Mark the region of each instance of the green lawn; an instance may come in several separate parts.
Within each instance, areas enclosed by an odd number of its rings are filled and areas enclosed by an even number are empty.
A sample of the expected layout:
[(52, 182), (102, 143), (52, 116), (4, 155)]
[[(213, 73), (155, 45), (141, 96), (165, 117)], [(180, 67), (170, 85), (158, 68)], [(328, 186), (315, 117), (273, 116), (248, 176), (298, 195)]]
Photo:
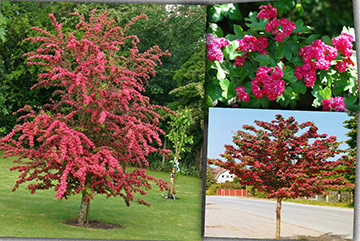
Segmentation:
[[(11, 172), (8, 169), (14, 165), (11, 158), (1, 159), (3, 152), (0, 153), (0, 236), (7, 237), (79, 238), (110, 239), (174, 240), (201, 240), (201, 198), (202, 182), (200, 178), (185, 176), (179, 176), (176, 181), (177, 200), (164, 199), (156, 185), (148, 193), (144, 199), (152, 204), (151, 208), (134, 202), (128, 208), (122, 199), (117, 197), (107, 199), (101, 195), (97, 195), (91, 205), (90, 220), (98, 220), (104, 222), (119, 224), (125, 227), (118, 229), (111, 229), (107, 230), (83, 228), (62, 224), (64, 220), (73, 219), (77, 217), (80, 204), (80, 196), (74, 196), (66, 200), (56, 200), (54, 190), (39, 191), (31, 195), (24, 184), (17, 191), (13, 192), (11, 190), (19, 173), (15, 171)], [(169, 181), (169, 173), (148, 171), (148, 174)]]

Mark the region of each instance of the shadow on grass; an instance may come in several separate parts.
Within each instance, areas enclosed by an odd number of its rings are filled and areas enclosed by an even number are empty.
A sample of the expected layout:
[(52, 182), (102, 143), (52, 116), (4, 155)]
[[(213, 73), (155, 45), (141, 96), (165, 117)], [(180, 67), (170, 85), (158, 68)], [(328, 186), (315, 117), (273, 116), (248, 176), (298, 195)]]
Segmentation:
[(297, 235), (292, 237), (283, 237), (280, 239), (290, 240), (294, 240), (319, 241), (349, 241), (353, 240), (345, 237), (348, 235), (338, 235), (330, 233), (325, 233), (325, 234), (318, 236), (317, 236)]

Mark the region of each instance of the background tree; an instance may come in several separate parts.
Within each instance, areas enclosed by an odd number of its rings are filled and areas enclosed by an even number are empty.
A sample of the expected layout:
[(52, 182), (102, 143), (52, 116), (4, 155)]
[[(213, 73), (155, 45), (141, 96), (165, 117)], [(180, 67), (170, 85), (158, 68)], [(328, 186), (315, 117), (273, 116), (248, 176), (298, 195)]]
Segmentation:
[[(149, 181), (155, 181), (161, 190), (168, 187), (165, 183), (146, 174), (144, 167), (148, 166), (147, 156), (162, 149), (154, 147), (154, 142), (161, 147), (160, 133), (165, 134), (158, 126), (161, 116), (155, 111), (158, 109), (169, 110), (163, 107), (150, 103), (150, 99), (143, 95), (145, 83), (155, 74), (155, 66), (161, 63), (160, 58), (169, 54), (155, 46), (144, 52), (140, 52), (137, 46), (139, 39), (134, 35), (128, 35), (127, 31), (134, 22), (141, 19), (146, 19), (146, 15), (139, 15), (122, 27), (116, 26), (116, 22), (105, 13), (96, 16), (94, 9), (88, 20), (78, 13), (73, 14), (72, 19), (80, 18), (75, 31), (67, 32), (51, 13), (50, 17), (54, 30), (48, 31), (38, 27), (32, 27), (40, 34), (26, 39), (34, 43), (39, 43), (37, 50), (27, 53), (29, 65), (43, 66), (43, 70), (38, 76), (39, 81), (34, 87), (56, 88), (50, 102), (36, 110), (28, 105), (18, 111), (28, 112), (22, 116), (23, 123), (15, 126), (9, 134), (0, 140), (0, 149), (5, 150), (5, 156), (19, 156), (15, 163), (19, 163), (10, 170), (18, 170), (21, 174), (13, 189), (17, 189), (21, 183), (31, 182), (28, 186), (32, 194), (39, 190), (55, 187), (57, 199), (66, 198), (71, 195), (82, 194), (78, 223), (84, 225), (85, 203), (89, 204), (95, 193), (122, 197), (128, 206), (134, 199), (134, 193), (146, 194), (146, 190), (151, 188)], [(137, 201), (141, 204), (151, 205), (140, 197)], [(88, 223), (89, 211), (87, 211), (86, 217)]]
[(171, 162), (173, 165), (171, 176), (171, 182), (170, 197), (174, 198), (175, 196), (174, 187), (176, 170), (179, 169), (180, 160), (185, 152), (189, 151), (189, 147), (193, 142), (193, 136), (188, 134), (188, 129), (192, 122), (192, 118), (189, 111), (186, 107), (184, 110), (178, 111), (176, 112), (176, 116), (171, 116), (171, 120), (168, 124), (171, 126), (171, 130), (167, 135), (168, 139), (172, 142), (171, 149), (172, 151), (171, 156), (174, 158)]
[(205, 52), (204, 50), (194, 53), (192, 57), (181, 66), (180, 69), (176, 70), (173, 78), (177, 83), (177, 87), (168, 93), (173, 97), (173, 102), (167, 105), (171, 109), (181, 111), (186, 106), (190, 113), (192, 120), (192, 122), (187, 130), (187, 134), (193, 136), (193, 143), (189, 146), (190, 150), (184, 154), (184, 157), (182, 161), (182, 169), (194, 167), (196, 168), (196, 173), (202, 173), (203, 149), (204, 115), (206, 111), (204, 102), (205, 96), (205, 91), (204, 87), (205, 79)]
[[(285, 120), (279, 113), (274, 121), (268, 122), (255, 120), (254, 122), (259, 128), (249, 125), (244, 125), (242, 130), (237, 131), (233, 139), (235, 146), (231, 145), (225, 145), (225, 153), (221, 155), (226, 161), (224, 162), (218, 159), (210, 159), (208, 164), (214, 164), (229, 170), (231, 174), (235, 174), (240, 179), (240, 183), (244, 185), (249, 185), (258, 191), (262, 191), (267, 193), (269, 198), (275, 198), (277, 201), (276, 216), (276, 238), (280, 239), (281, 207), (282, 199), (287, 198), (308, 197), (326, 192), (329, 188), (339, 188), (345, 186), (352, 186), (348, 181), (341, 176), (334, 176), (334, 174), (349, 171), (351, 159), (344, 157), (335, 161), (327, 159), (333, 157), (342, 152), (338, 147), (339, 144), (334, 136), (327, 137), (327, 134), (318, 134), (318, 129), (313, 122), (308, 121), (299, 125), (292, 116)], [(336, 168), (340, 166), (346, 167), (341, 169)]]
[[(355, 166), (356, 162), (355, 160), (356, 156), (357, 140), (357, 113), (353, 112), (347, 114), (351, 118), (343, 122), (345, 128), (349, 129), (349, 131), (346, 135), (351, 139), (346, 140), (345, 143), (348, 144), (349, 148), (347, 150), (350, 157), (354, 158), (352, 164), (355, 165), (351, 168), (351, 172), (344, 173), (344, 177), (348, 180), (353, 184), (355, 184)], [(354, 188), (351, 188), (351, 191), (354, 192)]]
[(211, 186), (217, 182), (217, 180), (215, 178), (213, 173), (212, 172), (213, 168), (212, 168), (209, 166), (208, 165), (206, 172), (206, 190), (211, 187)]

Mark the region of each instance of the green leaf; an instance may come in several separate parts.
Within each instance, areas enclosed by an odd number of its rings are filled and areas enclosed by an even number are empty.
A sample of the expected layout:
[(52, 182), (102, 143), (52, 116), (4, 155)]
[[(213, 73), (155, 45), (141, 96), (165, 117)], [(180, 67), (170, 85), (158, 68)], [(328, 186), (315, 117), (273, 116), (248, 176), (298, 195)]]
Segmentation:
[(227, 92), (227, 97), (226, 97), (228, 100), (234, 97), (236, 97), (236, 89), (238, 82), (239, 81), (234, 80), (230, 82)]
[(323, 99), (324, 98), (320, 95), (319, 91), (323, 90), (321, 89), (323, 88), (319, 85), (314, 85), (312, 92), (311, 92), (312, 94), (315, 98), (312, 105), (316, 108), (320, 106), (321, 106), (321, 102)]
[(307, 90), (307, 88), (304, 82), (300, 80), (297, 81), (291, 85), (296, 93), (298, 93), (305, 94)]
[[(350, 93), (355, 93), (357, 90), (357, 76), (350, 75), (348, 79), (348, 84), (344, 90), (345, 91), (349, 90)], [(355, 70), (354, 72), (356, 72)]]
[(233, 41), (239, 39), (237, 35), (229, 34), (224, 37), (229, 41)]
[(246, 23), (246, 27), (247, 26), (253, 30), (259, 31), (260, 30), (265, 30), (265, 26), (268, 22), (268, 20), (263, 18), (259, 20), (257, 17), (257, 12), (250, 12), (248, 18), (245, 18), (246, 21), (250, 23)]
[(295, 4), (296, 1), (294, 0), (287, 0), (285, 1), (275, 1), (272, 3), (274, 7), (279, 11), (277, 12), (286, 12), (294, 8)]
[(248, 78), (250, 74), (253, 70), (253, 65), (249, 63), (245, 62), (244, 64), (245, 65), (241, 67), (240, 76), (240, 80), (243, 81), (247, 76)]
[(347, 107), (348, 106), (354, 105), (358, 100), (358, 96), (356, 95), (351, 95), (351, 96), (344, 98), (343, 98), (345, 106)]
[(283, 68), (283, 76), (282, 78), (289, 81), (291, 83), (295, 83), (299, 80), (295, 77), (294, 72), (294, 71), (290, 66), (286, 66), (284, 70)]
[(222, 90), (227, 91), (227, 90), (229, 86), (230, 82), (229, 80), (225, 78), (226, 79), (219, 79), (219, 83)]
[(360, 110), (360, 105), (352, 105), (348, 104), (347, 106), (345, 103), (346, 109), (348, 109), (350, 111), (355, 112), (359, 112)]
[(0, 28), (0, 38), (1, 42), (5, 43), (7, 41), (5, 29), (1, 27)]
[(263, 97), (258, 100), (259, 102), (263, 109), (264, 108), (268, 108), (270, 101), (268, 98), (267, 99), (265, 95), (264, 97)]
[(277, 49), (276, 47), (276, 51), (275, 55), (276, 59), (282, 59), (285, 55), (285, 48), (286, 42), (282, 41), (284, 42), (281, 42), (279, 43)]
[(291, 47), (289, 44), (286, 44), (284, 49), (285, 51), (285, 58), (290, 61), (291, 61), (292, 56)]
[(332, 45), (332, 41), (330, 37), (326, 35), (325, 34), (322, 38), (322, 42), (323, 42), (328, 45)]
[(234, 32), (236, 36), (238, 39), (242, 39), (245, 35), (245, 34), (242, 28), (240, 28), (242, 27), (238, 25), (234, 25)]
[(306, 40), (306, 42), (305, 40), (306, 44), (311, 45), (315, 40), (319, 39), (320, 35), (315, 34), (311, 34)]
[(254, 59), (255, 61), (259, 62), (259, 65), (262, 66), (266, 66), (270, 65), (271, 66), (275, 66), (275, 60), (268, 55), (262, 55), (258, 54), (260, 55), (256, 55)]
[(304, 23), (302, 19), (298, 19), (295, 23), (296, 27), (293, 31), (293, 33), (309, 33), (311, 32), (311, 28), (308, 26), (304, 26)]
[(210, 23), (212, 24), (209, 24), (207, 31), (209, 33), (211, 33), (217, 36), (218, 37), (223, 37), (223, 32), (221, 28), (216, 24), (214, 23)]
[(208, 94), (205, 98), (207, 98), (205, 100), (207, 108), (208, 107), (212, 107), (212, 104), (213, 102), (210, 96)]
[(221, 4), (222, 10), (223, 15), (229, 18), (230, 20), (235, 21), (237, 20), (238, 21), (242, 19), (242, 16), (240, 10), (238, 8), (238, 4), (234, 3), (231, 3), (227, 4)]
[(213, 102), (219, 99), (220, 98), (223, 91), (219, 86), (212, 85), (208, 85), (210, 86), (207, 86), (206, 91), (207, 95), (211, 98), (211, 104), (212, 106), (212, 102)]
[(213, 5), (215, 6), (210, 7), (207, 13), (209, 23), (210, 22), (214, 22), (212, 23), (220, 21), (223, 19), (222, 10), (221, 6), (217, 5)]
[(326, 87), (324, 89), (320, 90), (319, 89), (319, 93), (323, 99), (330, 99), (331, 97), (331, 93), (332, 93), (330, 88)]
[(244, 54), (235, 50), (239, 47), (239, 42), (235, 40), (235, 41), (230, 42), (229, 45), (228, 45), (225, 47), (223, 52), (226, 59), (233, 60), (238, 56), (242, 56)]
[(227, 74), (229, 74), (229, 70), (224, 66), (224, 64), (218, 61), (215, 61), (215, 63), (217, 71), (217, 79), (225, 79)]

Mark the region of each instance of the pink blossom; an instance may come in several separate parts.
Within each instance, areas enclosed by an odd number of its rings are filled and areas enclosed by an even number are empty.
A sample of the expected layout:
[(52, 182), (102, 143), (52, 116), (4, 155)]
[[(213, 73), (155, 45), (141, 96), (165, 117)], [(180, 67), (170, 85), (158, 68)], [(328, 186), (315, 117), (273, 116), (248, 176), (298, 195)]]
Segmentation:
[(244, 56), (237, 56), (235, 60), (235, 66), (240, 67), (238, 66), (243, 66), (243, 62), (244, 63), (247, 56), (247, 54), (242, 55)]
[(332, 39), (332, 42), (336, 49), (340, 51), (342, 55), (344, 55), (347, 57), (351, 57), (353, 54), (352, 46), (353, 48), (352, 42), (356, 41), (355, 40), (354, 36), (344, 32), (342, 32), (341, 35)]
[(247, 102), (248, 100), (249, 102), (250, 97), (249, 93), (246, 93), (244, 87), (240, 86), (236, 87), (236, 92), (237, 94), (239, 103), (241, 101)]
[(224, 58), (224, 56), (221, 50), (221, 48), (227, 46), (229, 43), (227, 39), (223, 38), (219, 38), (211, 34), (207, 34), (206, 37), (206, 47), (208, 51), (207, 54), (207, 59), (211, 61), (217, 60), (218, 61), (222, 61)]
[(267, 98), (270, 100), (274, 100), (283, 93), (285, 86), (285, 82), (280, 78), (284, 75), (282, 71), (279, 67), (269, 68), (265, 66), (262, 66), (258, 68), (257, 73), (255, 77), (252, 81), (252, 91), (254, 94), (257, 99), (258, 97), (258, 99), (262, 97), (266, 94)]
[[(289, 36), (296, 27), (296, 25), (288, 20), (284, 18), (280, 19), (282, 20), (273, 19), (268, 23), (266, 24), (265, 29), (268, 32), (270, 32), (277, 36), (275, 36), (275, 38), (278, 42), (282, 42), (284, 39), (284, 38)], [(279, 28), (280, 25), (283, 28)]]
[(263, 9), (258, 13), (257, 18), (260, 19), (262, 18), (270, 20), (277, 17), (277, 9), (271, 6), (273, 5), (269, 4), (267, 5), (262, 5), (258, 8), (261, 9)]
[(333, 109), (338, 112), (344, 112), (346, 109), (346, 107), (343, 101), (343, 98), (339, 96), (338, 96), (334, 98), (332, 97), (329, 99), (323, 99), (321, 103), (323, 106), (323, 111), (330, 111)]

